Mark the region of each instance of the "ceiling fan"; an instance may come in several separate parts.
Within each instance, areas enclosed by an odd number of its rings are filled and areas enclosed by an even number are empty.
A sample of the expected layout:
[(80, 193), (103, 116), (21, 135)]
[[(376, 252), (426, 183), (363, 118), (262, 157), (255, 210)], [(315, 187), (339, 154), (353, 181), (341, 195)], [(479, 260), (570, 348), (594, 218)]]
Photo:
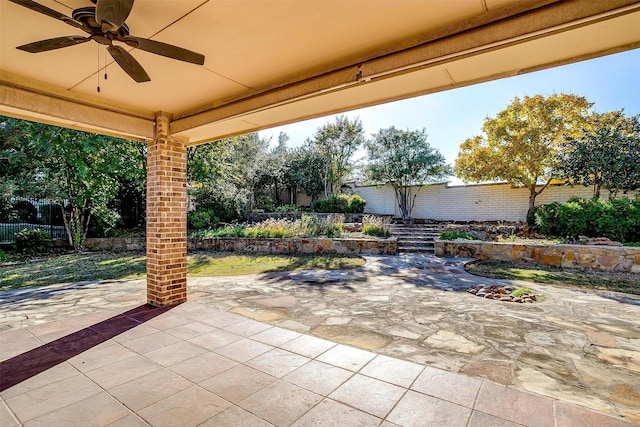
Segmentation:
[(57, 11), (30, 0), (9, 0), (12, 2), (37, 12), (59, 20), (88, 34), (87, 37), (76, 35), (66, 36), (33, 42), (17, 47), (17, 49), (32, 53), (38, 53), (80, 44), (93, 40), (98, 43), (104, 45), (117, 64), (136, 82), (148, 82), (150, 78), (144, 69), (128, 51), (122, 47), (112, 43), (115, 41), (122, 42), (128, 46), (166, 57), (203, 66), (205, 57), (201, 54), (176, 46), (144, 38), (129, 35), (129, 29), (125, 22), (130, 13), (133, 6), (134, 0), (90, 0), (97, 6), (83, 7), (74, 10), (71, 18)]

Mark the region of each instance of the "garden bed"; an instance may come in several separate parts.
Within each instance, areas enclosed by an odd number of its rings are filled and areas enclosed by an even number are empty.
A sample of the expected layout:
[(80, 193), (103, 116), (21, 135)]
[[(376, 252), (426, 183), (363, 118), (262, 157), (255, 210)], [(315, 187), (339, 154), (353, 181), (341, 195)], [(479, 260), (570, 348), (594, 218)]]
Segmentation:
[(465, 240), (450, 241), (436, 240), (435, 245), (435, 255), (445, 257), (466, 257), (484, 260), (512, 262), (524, 264), (539, 265), (572, 268), (609, 272), (623, 272), (640, 274), (640, 247), (618, 247), (587, 245), (554, 244), (504, 243)]
[[(206, 250), (210, 251), (275, 253), (286, 254), (311, 254), (315, 253), (338, 254), (382, 254), (391, 255), (397, 252), (397, 238), (382, 239), (370, 238), (271, 238), (217, 237), (205, 237), (203, 238), (188, 238), (187, 243), (188, 250)], [(86, 249), (101, 250), (143, 250), (146, 243), (144, 238), (93, 238), (86, 241)]]

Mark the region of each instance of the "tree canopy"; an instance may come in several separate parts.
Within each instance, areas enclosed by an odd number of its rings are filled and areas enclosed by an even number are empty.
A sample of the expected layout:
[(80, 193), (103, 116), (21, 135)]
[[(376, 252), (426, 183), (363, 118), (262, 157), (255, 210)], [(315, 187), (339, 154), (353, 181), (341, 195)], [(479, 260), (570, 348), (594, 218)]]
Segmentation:
[(613, 196), (618, 190), (635, 190), (640, 188), (640, 125), (639, 116), (626, 117), (623, 111), (615, 111), (607, 113), (592, 115), (581, 136), (568, 138), (565, 150), (559, 154), (559, 176), (570, 180), (570, 182), (593, 187), (595, 198), (600, 198), (601, 188), (607, 188)]
[(123, 181), (144, 188), (146, 177), (145, 146), (140, 143), (64, 128), (10, 118), (2, 118), (0, 130), (2, 144), (0, 157), (6, 160), (7, 170), (2, 176), (3, 197), (47, 197), (63, 205), (66, 201), (67, 208), (63, 217), (70, 245), (76, 248), (83, 247), (92, 218), (108, 228), (117, 226), (119, 215), (111, 205)]
[(451, 173), (451, 169), (446, 163), (444, 156), (427, 142), (426, 130), (408, 131), (400, 130), (393, 127), (379, 130), (366, 145), (368, 156), (367, 174), (370, 180), (377, 183), (390, 183), (394, 189), (403, 221), (409, 219), (418, 193), (423, 184), (446, 178)]
[(454, 170), (457, 175), (466, 181), (481, 181), (502, 180), (529, 189), (529, 209), (534, 207), (536, 198), (549, 184), (553, 178), (558, 159), (558, 154), (566, 142), (567, 138), (579, 136), (587, 121), (588, 111), (592, 105), (586, 98), (570, 94), (555, 94), (548, 97), (540, 95), (522, 98), (516, 97), (507, 108), (498, 113), (495, 117), (485, 119), (481, 135), (475, 136), (466, 140), (461, 144)]
[(365, 141), (364, 131), (362, 123), (359, 118), (355, 118), (352, 122), (348, 117), (341, 115), (336, 118), (335, 123), (327, 123), (319, 128), (317, 130), (312, 141), (317, 151), (324, 159), (324, 166), (325, 196), (335, 192), (339, 192), (346, 176), (351, 172), (353, 166), (352, 159), (356, 151)]

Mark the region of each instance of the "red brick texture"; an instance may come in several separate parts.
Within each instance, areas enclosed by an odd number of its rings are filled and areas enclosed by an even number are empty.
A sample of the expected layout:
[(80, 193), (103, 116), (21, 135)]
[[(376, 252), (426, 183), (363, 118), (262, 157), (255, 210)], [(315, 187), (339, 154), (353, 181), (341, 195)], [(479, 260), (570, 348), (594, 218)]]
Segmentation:
[(184, 142), (167, 137), (160, 136), (148, 145), (147, 164), (147, 219), (146, 230), (147, 252), (147, 300), (149, 304), (159, 307), (169, 306), (185, 302), (187, 298), (186, 285), (186, 254), (187, 250), (186, 217), (186, 146)]

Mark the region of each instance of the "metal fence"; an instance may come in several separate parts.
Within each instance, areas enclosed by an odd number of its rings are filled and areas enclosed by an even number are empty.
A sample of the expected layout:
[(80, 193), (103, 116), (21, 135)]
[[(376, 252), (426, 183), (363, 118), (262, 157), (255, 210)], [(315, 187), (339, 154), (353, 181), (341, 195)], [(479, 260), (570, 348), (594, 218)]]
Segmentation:
[(15, 240), (15, 234), (19, 231), (25, 229), (39, 229), (48, 232), (54, 240), (66, 239), (66, 231), (64, 226), (63, 217), (65, 205), (48, 199), (38, 199), (12, 198), (10, 199), (0, 199), (0, 244), (12, 244)]

